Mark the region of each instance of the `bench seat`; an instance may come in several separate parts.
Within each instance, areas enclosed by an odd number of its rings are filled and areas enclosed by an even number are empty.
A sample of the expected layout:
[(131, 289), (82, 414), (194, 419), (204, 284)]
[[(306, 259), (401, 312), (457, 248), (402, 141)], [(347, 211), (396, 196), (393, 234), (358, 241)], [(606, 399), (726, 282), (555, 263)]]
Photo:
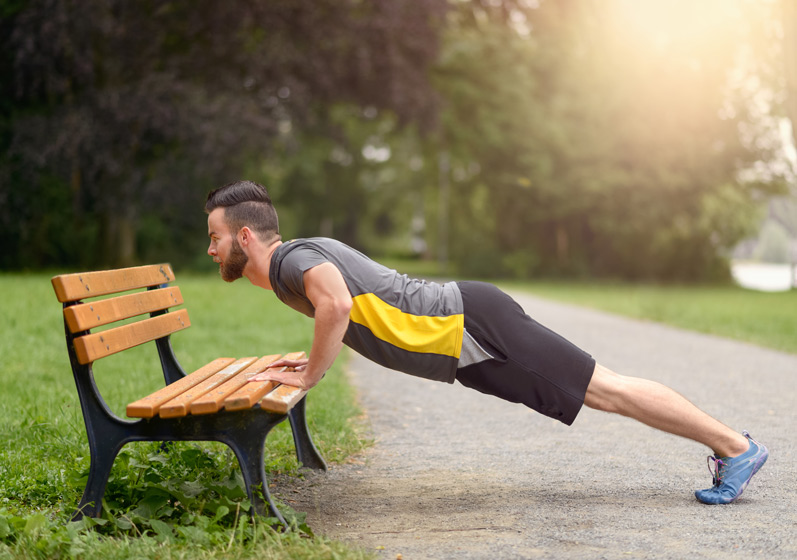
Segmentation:
[[(250, 377), (265, 371), (286, 371), (291, 368), (268, 368), (283, 355), (275, 354), (258, 358), (252, 357), (238, 359), (230, 358), (218, 358), (178, 381), (127, 405), (125, 414), (132, 418), (151, 418), (158, 415), (165, 419), (195, 414), (210, 414), (223, 410), (239, 410), (257, 405), (270, 412), (285, 414), (307, 393), (301, 389), (269, 381), (263, 382), (249, 382)], [(295, 360), (305, 357), (304, 351), (284, 355), (286, 359)]]

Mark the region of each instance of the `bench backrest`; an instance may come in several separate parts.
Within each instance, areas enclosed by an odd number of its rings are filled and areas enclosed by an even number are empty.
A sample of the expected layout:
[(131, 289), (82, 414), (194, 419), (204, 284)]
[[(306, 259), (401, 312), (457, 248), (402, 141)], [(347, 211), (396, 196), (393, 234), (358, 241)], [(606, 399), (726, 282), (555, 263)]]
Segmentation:
[[(76, 357), (80, 364), (90, 364), (96, 360), (141, 344), (162, 338), (191, 325), (185, 308), (171, 313), (165, 313), (168, 308), (184, 303), (179, 287), (166, 285), (174, 280), (174, 274), (169, 264), (162, 264), (103, 271), (68, 274), (52, 277), (52, 283), (58, 300), (64, 304), (64, 317), (67, 330), (71, 333)], [(148, 313), (150, 317), (94, 333), (89, 330), (135, 317)], [(143, 288), (148, 290), (128, 293)]]

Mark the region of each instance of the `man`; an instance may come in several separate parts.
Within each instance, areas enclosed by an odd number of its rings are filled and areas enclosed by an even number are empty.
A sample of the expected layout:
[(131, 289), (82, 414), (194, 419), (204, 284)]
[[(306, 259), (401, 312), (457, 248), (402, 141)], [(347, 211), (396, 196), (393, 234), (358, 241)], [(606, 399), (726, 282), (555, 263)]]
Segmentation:
[(490, 284), (475, 282), (432, 283), (408, 278), (373, 261), (343, 244), (327, 238), (298, 239), (283, 244), (279, 231), (277, 214), (264, 186), (243, 180), (210, 192), (205, 209), (208, 214), (209, 254), (219, 266), (222, 278), (229, 283), (244, 276), (254, 285), (273, 291), (282, 302), (314, 319), (314, 337), (308, 360), (276, 362), (294, 368), (294, 372), (261, 374), (252, 380), (271, 380), (307, 389), (317, 384), (345, 344), (383, 366), (421, 377), (451, 383), (455, 380), (470, 388), (514, 402), (518, 402), (570, 426), (582, 406), (629, 416), (654, 428), (697, 441), (713, 449), (714, 486), (694, 492), (698, 500), (708, 504), (726, 504), (737, 499), (768, 456), (768, 449), (745, 433), (739, 434), (706, 414), (676, 392), (654, 381), (619, 375), (596, 363), (592, 357), (527, 316), (514, 300)]

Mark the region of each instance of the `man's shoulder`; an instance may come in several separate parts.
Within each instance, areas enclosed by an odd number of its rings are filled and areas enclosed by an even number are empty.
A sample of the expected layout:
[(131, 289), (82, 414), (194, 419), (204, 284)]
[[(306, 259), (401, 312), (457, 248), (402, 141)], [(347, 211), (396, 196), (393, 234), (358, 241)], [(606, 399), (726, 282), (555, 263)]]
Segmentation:
[(311, 237), (309, 238), (299, 238), (286, 241), (279, 249), (282, 258), (295, 251), (314, 251), (327, 257), (344, 256), (355, 256), (371, 260), (361, 252), (338, 240), (332, 238), (322, 237)]
[(325, 237), (310, 237), (308, 238), (296, 238), (284, 242), (280, 248), (282, 250), (291, 251), (300, 248), (317, 248), (322, 249), (326, 247), (332, 247), (337, 248), (344, 247), (348, 248), (348, 246), (337, 240)]

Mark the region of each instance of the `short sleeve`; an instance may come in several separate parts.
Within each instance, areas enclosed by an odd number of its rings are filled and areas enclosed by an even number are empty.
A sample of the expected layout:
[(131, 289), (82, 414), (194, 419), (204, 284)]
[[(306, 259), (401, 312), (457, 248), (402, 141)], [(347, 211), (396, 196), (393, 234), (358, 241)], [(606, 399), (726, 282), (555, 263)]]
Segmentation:
[(328, 259), (318, 251), (309, 247), (298, 247), (286, 255), (282, 261), (280, 267), (280, 281), (285, 288), (298, 295), (306, 297), (303, 281), (303, 274), (308, 270), (323, 263), (328, 262)]

